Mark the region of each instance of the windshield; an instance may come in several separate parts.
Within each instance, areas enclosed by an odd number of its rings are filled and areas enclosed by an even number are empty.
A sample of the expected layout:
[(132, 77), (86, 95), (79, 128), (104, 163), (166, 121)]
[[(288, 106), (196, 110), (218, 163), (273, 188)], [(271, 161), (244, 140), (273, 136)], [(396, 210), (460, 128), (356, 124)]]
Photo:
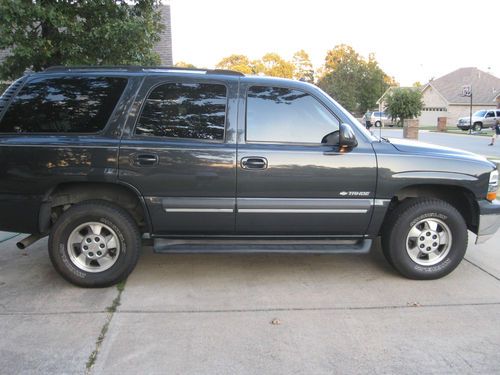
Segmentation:
[(473, 114), (473, 116), (480, 117), (484, 117), (487, 111), (485, 110), (480, 110), (482, 111), (478, 111)]

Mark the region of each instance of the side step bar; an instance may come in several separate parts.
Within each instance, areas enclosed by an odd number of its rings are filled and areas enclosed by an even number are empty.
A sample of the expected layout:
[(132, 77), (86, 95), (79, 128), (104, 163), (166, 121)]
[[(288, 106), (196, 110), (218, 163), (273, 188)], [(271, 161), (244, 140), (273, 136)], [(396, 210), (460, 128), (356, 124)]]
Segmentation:
[(369, 252), (372, 244), (372, 239), (350, 240), (299, 240), (295, 241), (289, 240), (226, 240), (226, 241), (206, 239), (207, 240), (187, 240), (155, 239), (153, 247), (156, 253), (246, 253), (280, 253), (303, 254), (364, 254)]

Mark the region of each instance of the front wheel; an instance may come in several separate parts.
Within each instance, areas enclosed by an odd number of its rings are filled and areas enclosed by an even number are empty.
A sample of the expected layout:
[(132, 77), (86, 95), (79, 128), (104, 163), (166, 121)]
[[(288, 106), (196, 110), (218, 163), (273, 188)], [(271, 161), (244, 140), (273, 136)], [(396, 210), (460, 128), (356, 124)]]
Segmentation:
[(141, 247), (141, 238), (137, 225), (133, 219), (125, 210), (106, 201), (89, 201), (74, 205), (62, 214), (53, 227), (49, 239), (49, 253), (52, 263), (57, 271), (67, 280), (76, 285), (84, 287), (103, 287), (112, 285), (125, 279), (136, 265)]
[(409, 199), (398, 206), (391, 214), (388, 220), (384, 225), (382, 240), (383, 252), (388, 261), (400, 273), (407, 278), (424, 280), (440, 278), (452, 272), (462, 260), (466, 252), (468, 237), (466, 224), (460, 213), (451, 205), (443, 201), (435, 199)]
[(473, 129), (472, 127), (473, 131), (479, 132), (478, 131), (482, 130), (482, 124), (480, 123), (474, 123), (473, 125)]
[(375, 123), (375, 127), (381, 127), (381, 122), (380, 121), (376, 121)]

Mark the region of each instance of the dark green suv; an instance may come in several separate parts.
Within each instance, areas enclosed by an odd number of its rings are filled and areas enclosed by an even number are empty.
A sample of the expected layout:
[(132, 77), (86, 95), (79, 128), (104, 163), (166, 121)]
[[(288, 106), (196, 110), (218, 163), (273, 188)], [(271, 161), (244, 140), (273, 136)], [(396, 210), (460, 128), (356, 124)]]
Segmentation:
[(90, 287), (111, 285), (125, 278), (137, 264), (143, 238), (152, 238), (156, 252), (214, 252), (363, 253), (370, 250), (372, 240), (381, 235), (385, 257), (403, 276), (419, 279), (439, 278), (451, 272), (461, 262), (467, 247), (467, 229), (477, 234), (479, 242), (485, 240), (499, 228), (500, 205), (496, 199), (498, 176), (496, 166), (479, 155), (407, 141), (377, 139), (320, 88), (303, 82), (282, 79), (246, 76), (231, 71), (133, 67), (55, 67), (19, 78), (0, 98), (0, 230), (32, 233), (17, 246), (24, 247), (49, 234), (49, 256), (59, 273), (74, 284)]

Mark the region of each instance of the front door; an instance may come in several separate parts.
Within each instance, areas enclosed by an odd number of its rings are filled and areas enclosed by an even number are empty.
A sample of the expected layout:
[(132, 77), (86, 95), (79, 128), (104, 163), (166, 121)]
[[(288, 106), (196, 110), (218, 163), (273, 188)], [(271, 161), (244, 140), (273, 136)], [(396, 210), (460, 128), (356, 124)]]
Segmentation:
[(235, 175), (235, 164), (236, 150), (232, 120), (236, 114), (235, 105), (228, 99), (237, 95), (237, 81), (230, 83), (204, 79), (187, 78), (183, 77), (151, 77), (146, 79), (136, 103), (138, 116), (130, 116), (127, 133), (123, 135), (120, 147), (119, 178), (142, 193), (149, 211), (155, 235), (224, 234), (234, 233), (236, 180)]
[(304, 91), (283, 87), (254, 86), (241, 88), (246, 95), (246, 109), (240, 113), (241, 130), (238, 138), (237, 193), (237, 208), (236, 231), (241, 234), (358, 236), (364, 234), (371, 217), (376, 180), (376, 159), (370, 142), (359, 139), (359, 146), (348, 152), (342, 153), (323, 143), (329, 137), (338, 137), (340, 119), (315, 96)]

